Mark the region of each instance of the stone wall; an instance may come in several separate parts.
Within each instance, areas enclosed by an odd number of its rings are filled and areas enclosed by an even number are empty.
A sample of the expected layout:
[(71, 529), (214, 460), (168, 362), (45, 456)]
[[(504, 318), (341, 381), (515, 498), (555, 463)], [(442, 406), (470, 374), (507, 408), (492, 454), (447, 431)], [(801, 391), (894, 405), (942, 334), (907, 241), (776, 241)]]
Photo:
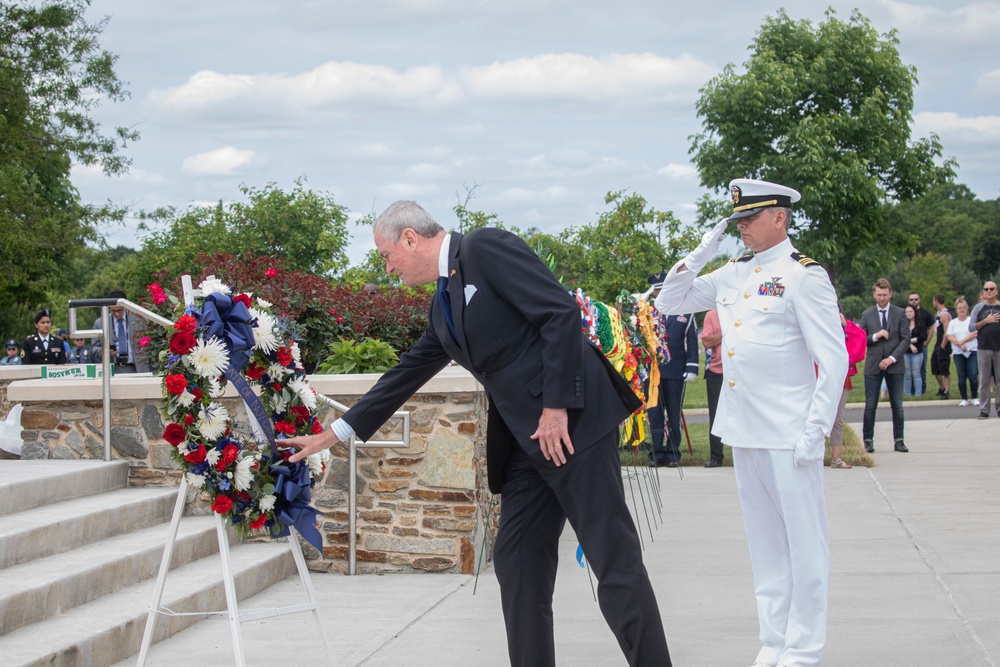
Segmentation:
[[(433, 571), (474, 573), (478, 556), (496, 532), (496, 512), (487, 523), (488, 493), (485, 468), (486, 394), (464, 369), (447, 369), (401, 407), (411, 413), (409, 448), (357, 448), (357, 572)], [(8, 389), (11, 398), (24, 404), (22, 459), (102, 459), (104, 454), (100, 380), (14, 381)], [(172, 447), (162, 439), (164, 424), (159, 413), (161, 391), (158, 377), (146, 376), (117, 377), (112, 380), (112, 458), (129, 461), (131, 486), (178, 486), (182, 474), (172, 456)], [(313, 490), (313, 505), (321, 511), (322, 554), (304, 543), (311, 570), (346, 572), (349, 540), (349, 453), (345, 443), (335, 447), (331, 468)], [(318, 392), (349, 406), (376, 380), (377, 376), (315, 376), (309, 379)], [(234, 419), (234, 429), (243, 430), (247, 420), (241, 400), (223, 397)], [(205, 513), (208, 506), (205, 495), (189, 492), (188, 513)], [(399, 424), (392, 421), (372, 440), (400, 440)], [(324, 421), (328, 423), (336, 416), (332, 410)]]

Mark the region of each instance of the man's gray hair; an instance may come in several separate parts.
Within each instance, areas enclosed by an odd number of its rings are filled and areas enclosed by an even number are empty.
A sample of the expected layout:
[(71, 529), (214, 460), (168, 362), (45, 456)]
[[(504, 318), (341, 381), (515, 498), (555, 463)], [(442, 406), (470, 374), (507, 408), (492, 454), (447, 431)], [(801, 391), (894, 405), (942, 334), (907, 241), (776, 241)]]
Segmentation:
[(410, 200), (400, 200), (390, 205), (375, 221), (374, 229), (391, 242), (398, 243), (402, 233), (407, 228), (411, 228), (420, 236), (426, 238), (432, 238), (438, 235), (444, 229), (433, 218), (429, 213), (415, 202)]
[(790, 227), (792, 220), (792, 212), (791, 208), (787, 207), (777, 207), (785, 212), (786, 216), (785, 223), (785, 228), (787, 231)]

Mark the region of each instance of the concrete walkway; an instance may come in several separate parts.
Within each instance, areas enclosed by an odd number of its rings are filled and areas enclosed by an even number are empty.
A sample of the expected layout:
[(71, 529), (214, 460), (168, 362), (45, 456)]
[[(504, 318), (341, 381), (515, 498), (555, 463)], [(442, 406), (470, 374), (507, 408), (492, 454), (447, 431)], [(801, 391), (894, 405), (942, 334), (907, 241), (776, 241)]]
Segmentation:
[[(829, 637), (824, 666), (1000, 666), (1000, 419), (913, 422), (907, 426), (908, 455), (891, 452), (891, 426), (883, 420), (876, 428), (876, 468), (826, 471), (832, 566)], [(749, 562), (732, 469), (687, 468), (682, 482), (675, 470), (662, 468), (660, 472), (665, 524), (646, 536), (646, 560), (663, 615), (674, 664), (681, 667), (747, 667), (757, 653), (757, 624)], [(508, 665), (496, 578), (487, 568), (476, 583), (470, 575), (313, 575), (325, 622), (334, 642), (338, 667), (500, 667)], [(562, 540), (562, 557), (555, 601), (557, 657), (560, 666), (603, 667), (625, 664), (592, 596), (587, 574), (575, 561), (576, 540), (568, 529)], [(244, 623), (247, 665), (325, 664), (323, 651), (308, 614)], [(209, 619), (153, 647), (148, 666), (234, 665), (228, 625), (222, 620)], [(295, 604), (305, 598), (298, 580), (293, 577), (244, 603), (244, 609)]]

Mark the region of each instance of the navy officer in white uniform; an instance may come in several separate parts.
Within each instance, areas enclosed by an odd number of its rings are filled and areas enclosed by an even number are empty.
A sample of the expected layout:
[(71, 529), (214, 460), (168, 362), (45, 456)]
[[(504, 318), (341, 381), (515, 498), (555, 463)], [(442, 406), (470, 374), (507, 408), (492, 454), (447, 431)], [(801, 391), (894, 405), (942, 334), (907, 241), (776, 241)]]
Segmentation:
[[(787, 235), (792, 205), (801, 195), (791, 188), (763, 181), (738, 179), (730, 183), (734, 214), (706, 233), (700, 245), (670, 270), (655, 304), (659, 312), (672, 314), (717, 309), (723, 334), (721, 345), (724, 382), (713, 432), (733, 448), (733, 459), (753, 570), (761, 646), (753, 667), (800, 667), (820, 665), (826, 637), (829, 570), (829, 554), (823, 476), (825, 437), (831, 430), (847, 370), (847, 354), (840, 325), (836, 295), (825, 269), (796, 251)], [(697, 274), (716, 253), (729, 222), (735, 222), (744, 244), (751, 252), (702, 277)]]

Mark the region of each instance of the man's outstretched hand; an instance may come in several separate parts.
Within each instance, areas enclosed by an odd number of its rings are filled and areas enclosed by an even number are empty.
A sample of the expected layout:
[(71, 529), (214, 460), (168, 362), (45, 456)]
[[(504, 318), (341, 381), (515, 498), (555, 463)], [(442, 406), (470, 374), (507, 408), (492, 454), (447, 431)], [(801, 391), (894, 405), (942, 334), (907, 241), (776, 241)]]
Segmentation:
[(310, 455), (315, 454), (331, 447), (339, 441), (333, 430), (328, 428), (320, 434), (294, 437), (278, 441), (279, 446), (286, 447), (290, 446), (299, 450), (288, 459), (293, 463), (302, 460)]

